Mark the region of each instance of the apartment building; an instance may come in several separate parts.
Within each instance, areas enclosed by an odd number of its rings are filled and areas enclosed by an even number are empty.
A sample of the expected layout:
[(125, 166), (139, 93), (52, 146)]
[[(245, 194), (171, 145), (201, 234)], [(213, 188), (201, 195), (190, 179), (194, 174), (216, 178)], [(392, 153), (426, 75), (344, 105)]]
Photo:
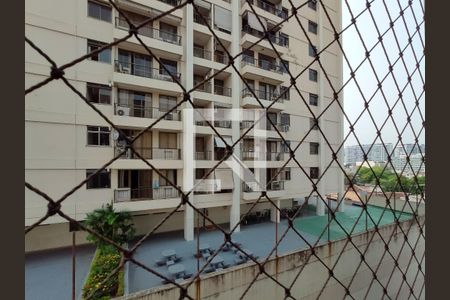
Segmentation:
[[(196, 87), (190, 96), (196, 107), (214, 109), (231, 108), (254, 109), (260, 107), (251, 90), (265, 106), (273, 104), (267, 114), (293, 149), (301, 142), (295, 156), (302, 169), (292, 159), (281, 173), (277, 172), (290, 157), (290, 152), (271, 125), (267, 129), (266, 155), (260, 157), (251, 133), (235, 148), (234, 154), (256, 173), (258, 168), (257, 160), (267, 160), (267, 168), (257, 171), (266, 173), (268, 179), (277, 176), (267, 188), (267, 195), (280, 207), (291, 206), (294, 201), (311, 195), (312, 185), (305, 172), (315, 181), (324, 174), (317, 187), (321, 194), (343, 192), (343, 175), (336, 163), (332, 163), (332, 153), (327, 143), (336, 151), (343, 139), (343, 116), (336, 102), (331, 105), (333, 94), (329, 81), (336, 87), (342, 86), (342, 59), (338, 45), (333, 43), (334, 35), (327, 16), (318, 3), (312, 1), (300, 8), (297, 14), (312, 43), (306, 37), (294, 17), (278, 26), (292, 11), (288, 0), (208, 0), (194, 0), (197, 10), (188, 4), (138, 29), (140, 38), (152, 54), (134, 37), (111, 47), (67, 69), (64, 76), (91, 104), (131, 138), (160, 118), (165, 117), (135, 141), (133, 146), (137, 153), (125, 152), (97, 176), (68, 197), (62, 204), (63, 211), (74, 219), (83, 220), (88, 212), (106, 203), (113, 203), (116, 209), (132, 211), (139, 234), (149, 231), (180, 203), (180, 194), (168, 181), (185, 190), (207, 174), (225, 155), (225, 147), (238, 139), (248, 127), (245, 122), (218, 121), (213, 124), (223, 139), (202, 121), (196, 121), (194, 133), (182, 109), (190, 107), (185, 103), (174, 109), (184, 98), (177, 80), (188, 90)], [(111, 128), (110, 124), (60, 81), (54, 81), (26, 96), (25, 109), (26, 147), (26, 180), (54, 198), (60, 197), (126, 148), (126, 139)], [(106, 1), (96, 0), (26, 1), (26, 36), (39, 45), (59, 66), (127, 35), (129, 27), (124, 17)], [(190, 196), (190, 201), (216, 223), (233, 227), (261, 195), (223, 163), (208, 177), (221, 182), (220, 189), (212, 192), (198, 190)], [(28, 251), (70, 245), (69, 223), (55, 214), (26, 236), (26, 246)], [(116, 5), (135, 23), (155, 17), (179, 4), (179, 0), (117, 0)], [(184, 230), (186, 240), (193, 239), (195, 226), (209, 222), (200, 217), (189, 207), (182, 206), (175, 214), (158, 228), (158, 232)], [(26, 44), (25, 70), (26, 88), (43, 80), (50, 74), (49, 63)], [(26, 188), (25, 227), (33, 224), (46, 214), (47, 202)], [(341, 20), (341, 3), (337, 0), (324, 1), (333, 24), (339, 28)], [(271, 209), (271, 221), (279, 222), (279, 212), (263, 200), (254, 210)], [(228, 52), (233, 56), (243, 51), (242, 55), (233, 61), (240, 75), (228, 66)], [(310, 113), (319, 114), (326, 108), (318, 123), (328, 140), (321, 135)], [(315, 52), (327, 47), (320, 57), (327, 76), (314, 60)], [(304, 70), (295, 82), (300, 93), (290, 85), (289, 70), (295, 76)], [(157, 171), (153, 170), (137, 156), (144, 157)], [(223, 71), (207, 82), (202, 81), (222, 69)], [(249, 2), (261, 18), (261, 23), (252, 12)], [(254, 45), (264, 34), (264, 29), (269, 32), (267, 37)], [(282, 59), (277, 56), (268, 39), (272, 42)], [(323, 205), (318, 205), (318, 213), (323, 214)], [(343, 151), (339, 151), (338, 159), (343, 161)], [(292, 1), (298, 7), (305, 1)], [(81, 233), (77, 242), (85, 242)]]
[(380, 162), (386, 162), (389, 155), (393, 155), (393, 147), (392, 143), (377, 143), (373, 144), (367, 144), (348, 146), (345, 147), (345, 152), (344, 161), (346, 165), (354, 165), (358, 162), (364, 162), (364, 154), (366, 154), (369, 161)]

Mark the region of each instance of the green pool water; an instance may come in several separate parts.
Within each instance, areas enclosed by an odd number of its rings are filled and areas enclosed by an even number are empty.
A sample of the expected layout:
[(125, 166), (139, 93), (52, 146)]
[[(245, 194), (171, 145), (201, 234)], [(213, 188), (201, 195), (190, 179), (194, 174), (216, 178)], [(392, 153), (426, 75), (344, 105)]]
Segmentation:
[[(343, 212), (336, 212), (336, 217), (337, 221), (332, 220), (329, 230), (330, 238), (332, 240), (340, 239), (346, 236), (345, 232), (354, 234), (366, 231), (366, 219), (367, 221), (367, 229), (373, 228), (377, 222), (380, 226), (394, 223), (394, 213), (401, 221), (413, 218), (412, 214), (398, 211), (393, 212), (389, 209), (386, 209), (383, 214), (384, 208), (368, 205), (368, 217), (365, 213), (357, 220), (361, 213), (362, 208), (357, 206), (346, 206), (345, 211)], [(328, 215), (322, 216), (309, 216), (297, 218), (294, 222), (295, 228), (304, 232), (314, 235), (318, 237), (322, 232), (328, 223)], [(328, 239), (328, 233), (326, 229), (320, 239)], [(356, 226), (353, 229), (353, 225), (357, 222)], [(340, 227), (337, 222), (341, 225)]]

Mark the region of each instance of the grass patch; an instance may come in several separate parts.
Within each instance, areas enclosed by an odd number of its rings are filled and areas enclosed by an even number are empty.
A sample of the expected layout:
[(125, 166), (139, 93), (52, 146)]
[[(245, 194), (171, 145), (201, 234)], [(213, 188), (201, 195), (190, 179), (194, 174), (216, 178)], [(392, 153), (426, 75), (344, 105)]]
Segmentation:
[(88, 299), (103, 300), (110, 299), (114, 297), (122, 296), (124, 293), (124, 272), (123, 268), (113, 276), (109, 278), (106, 282), (102, 284), (105, 279), (113, 270), (119, 266), (121, 258), (120, 253), (114, 247), (98, 247), (95, 253), (88, 276), (83, 289), (82, 299), (87, 299), (88, 295), (93, 295)]

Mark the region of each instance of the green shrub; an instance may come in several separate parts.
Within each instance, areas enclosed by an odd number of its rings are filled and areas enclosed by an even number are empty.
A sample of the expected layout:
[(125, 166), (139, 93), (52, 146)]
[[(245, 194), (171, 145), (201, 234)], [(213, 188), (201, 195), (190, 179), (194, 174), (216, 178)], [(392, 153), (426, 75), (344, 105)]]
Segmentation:
[(123, 269), (118, 272), (109, 278), (106, 282), (102, 283), (110, 273), (119, 266), (121, 259), (120, 253), (114, 247), (103, 247), (96, 250), (89, 274), (84, 287), (83, 288), (83, 299), (87, 299), (88, 296), (92, 296), (88, 299), (103, 300), (110, 299), (113, 297), (122, 296), (124, 292), (124, 274)]

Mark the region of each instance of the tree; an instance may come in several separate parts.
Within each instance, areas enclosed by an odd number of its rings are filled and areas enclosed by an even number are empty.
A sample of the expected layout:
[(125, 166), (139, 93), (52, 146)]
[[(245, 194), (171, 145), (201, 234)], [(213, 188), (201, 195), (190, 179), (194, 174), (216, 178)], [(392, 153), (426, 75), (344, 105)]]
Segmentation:
[[(131, 214), (127, 212), (116, 212), (111, 204), (107, 204), (107, 205), (90, 213), (88, 213), (85, 222), (86, 226), (98, 234), (103, 236), (121, 245), (129, 241), (134, 238), (135, 230)], [(95, 244), (101, 249), (103, 249), (110, 244), (105, 241), (92, 234), (89, 234), (87, 239)]]

